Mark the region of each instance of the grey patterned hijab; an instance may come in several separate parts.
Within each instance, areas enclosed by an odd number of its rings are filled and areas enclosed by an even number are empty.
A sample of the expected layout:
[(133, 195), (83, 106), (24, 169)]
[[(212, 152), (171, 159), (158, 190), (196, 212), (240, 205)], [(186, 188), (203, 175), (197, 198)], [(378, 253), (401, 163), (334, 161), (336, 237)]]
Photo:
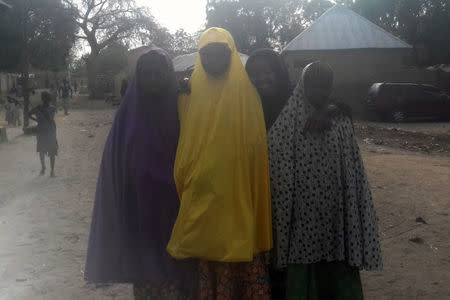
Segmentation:
[(302, 133), (306, 121), (315, 109), (304, 97), (303, 78), (299, 83), (268, 134), (274, 234), (274, 252), (273, 259), (274, 267), (281, 269), (285, 268), (290, 264), (310, 264), (322, 261), (345, 261), (351, 266), (368, 270), (382, 269), (382, 264), (377, 221), (369, 184), (354, 133), (350, 118), (343, 115), (335, 117), (332, 121), (332, 128), (324, 134)]

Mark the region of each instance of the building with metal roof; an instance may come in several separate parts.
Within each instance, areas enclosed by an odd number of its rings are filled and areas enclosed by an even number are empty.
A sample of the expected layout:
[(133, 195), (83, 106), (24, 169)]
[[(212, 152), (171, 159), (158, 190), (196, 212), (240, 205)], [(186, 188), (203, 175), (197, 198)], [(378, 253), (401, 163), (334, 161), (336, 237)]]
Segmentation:
[(351, 106), (358, 116), (363, 113), (363, 103), (366, 98), (369, 87), (375, 82), (409, 82), (428, 83), (433, 82), (433, 78), (426, 75), (424, 71), (408, 66), (412, 60), (413, 47), (350, 9), (342, 5), (336, 5), (328, 10), (306, 29), (289, 43), (282, 51), (283, 57), (287, 64), (292, 80), (297, 82), (304, 67), (308, 64), (318, 60), (328, 62), (333, 69), (335, 77), (334, 83), (335, 91), (334, 97), (344, 101)]
[(306, 29), (286, 46), (282, 51), (329, 50), (360, 49), (409, 49), (413, 47), (370, 21), (351, 10), (341, 5), (336, 5), (328, 10), (314, 22), (311, 26)]

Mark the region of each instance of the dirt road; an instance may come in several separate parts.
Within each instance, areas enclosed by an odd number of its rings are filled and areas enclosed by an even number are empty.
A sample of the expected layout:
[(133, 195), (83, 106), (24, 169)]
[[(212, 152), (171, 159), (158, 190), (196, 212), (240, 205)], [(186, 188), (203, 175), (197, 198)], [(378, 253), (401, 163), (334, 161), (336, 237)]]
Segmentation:
[[(9, 144), (0, 145), (0, 299), (131, 299), (131, 286), (125, 285), (95, 287), (84, 282), (82, 273), (84, 265), (89, 227), (98, 169), (105, 139), (110, 127), (114, 110), (98, 104), (87, 104), (65, 117), (60, 113), (57, 118), (60, 152), (56, 164), (57, 179), (38, 176), (40, 167), (35, 150), (35, 137), (19, 135), (12, 138)], [(450, 299), (450, 157), (445, 155), (431, 155), (410, 152), (362, 142), (362, 149), (373, 190), (380, 223), (385, 271), (373, 274), (363, 273), (364, 288), (367, 299)]]

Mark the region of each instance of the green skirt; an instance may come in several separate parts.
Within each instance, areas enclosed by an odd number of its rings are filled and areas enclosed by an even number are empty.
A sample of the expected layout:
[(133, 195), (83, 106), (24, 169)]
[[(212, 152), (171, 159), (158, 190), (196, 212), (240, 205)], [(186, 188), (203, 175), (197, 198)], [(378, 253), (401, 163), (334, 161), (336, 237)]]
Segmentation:
[(357, 268), (351, 267), (345, 262), (321, 262), (317, 263), (304, 265), (288, 265), (286, 288), (286, 299), (291, 300), (360, 300), (364, 299), (359, 270)]

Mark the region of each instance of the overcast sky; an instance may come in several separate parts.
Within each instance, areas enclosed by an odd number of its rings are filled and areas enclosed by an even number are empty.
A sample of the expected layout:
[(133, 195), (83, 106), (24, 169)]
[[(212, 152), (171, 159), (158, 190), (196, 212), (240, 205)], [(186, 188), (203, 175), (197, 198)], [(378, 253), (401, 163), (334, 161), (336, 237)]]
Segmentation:
[(205, 22), (206, 18), (206, 0), (137, 0), (138, 5), (146, 6), (150, 8), (153, 15), (160, 24), (168, 28), (173, 34), (177, 29), (182, 28), (186, 31), (192, 33), (198, 31)]

